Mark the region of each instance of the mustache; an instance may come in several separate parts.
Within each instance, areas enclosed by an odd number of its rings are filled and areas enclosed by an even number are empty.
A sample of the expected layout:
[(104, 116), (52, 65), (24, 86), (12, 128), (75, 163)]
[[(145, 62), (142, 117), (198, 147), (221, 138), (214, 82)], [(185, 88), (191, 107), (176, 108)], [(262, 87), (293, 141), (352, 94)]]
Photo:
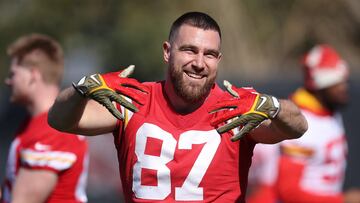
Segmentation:
[(209, 72), (207, 71), (200, 71), (193, 73), (199, 76), (199, 72), (203, 77), (205, 75), (207, 78), (205, 84), (201, 86), (199, 86), (195, 84), (188, 83), (186, 84), (184, 80), (183, 75), (184, 72), (188, 74), (193, 72), (194, 71), (187, 72), (186, 70), (178, 68), (172, 67), (171, 67), (168, 74), (173, 82), (173, 83), (175, 90), (175, 94), (176, 94), (186, 101), (186, 102), (193, 103), (203, 100), (209, 93), (211, 89), (215, 82), (215, 76), (210, 78), (209, 78), (207, 74), (206, 75), (204, 74)]

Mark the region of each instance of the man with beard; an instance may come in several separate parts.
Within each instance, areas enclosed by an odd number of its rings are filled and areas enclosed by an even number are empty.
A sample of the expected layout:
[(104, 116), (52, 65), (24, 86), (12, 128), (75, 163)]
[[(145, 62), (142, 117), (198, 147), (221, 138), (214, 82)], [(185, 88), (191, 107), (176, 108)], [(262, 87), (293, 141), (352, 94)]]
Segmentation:
[[(274, 97), (256, 92), (250, 88), (237, 88), (226, 82), (227, 92), (221, 90), (215, 82), (219, 62), (221, 58), (220, 48), (221, 42), (221, 33), (218, 25), (209, 15), (198, 12), (189, 12), (179, 17), (172, 25), (168, 41), (163, 43), (163, 57), (168, 66), (167, 78), (163, 81), (140, 83), (133, 79), (125, 78), (132, 72), (133, 66), (117, 73), (97, 74), (84, 77), (76, 84), (62, 92), (53, 106), (49, 118), (49, 124), (60, 130), (90, 135), (113, 132), (118, 153), (118, 158), (124, 194), (127, 202), (152, 202), (159, 200), (166, 202), (188, 201), (193, 202), (244, 202), (246, 191), (248, 169), (251, 163), (252, 151), (256, 143), (274, 143), (287, 139), (298, 138), (307, 130), (307, 123), (297, 107), (288, 100), (278, 100)], [(116, 109), (110, 101), (116, 101)], [(236, 119), (225, 124), (231, 117)], [(242, 138), (239, 142), (230, 142)]]
[(295, 202), (299, 203), (314, 202), (334, 203), (351, 202), (360, 202), (360, 189), (351, 189), (343, 194), (342, 190), (346, 165), (347, 143), (343, 124), (339, 109), (348, 103), (348, 69), (347, 65), (333, 48), (326, 44), (319, 44), (310, 50), (305, 56), (302, 62), (304, 74), (304, 87), (297, 90), (291, 97), (292, 101), (300, 107), (309, 124), (309, 129), (300, 139), (294, 140), (288, 140), (281, 143), (281, 157), (279, 163), (278, 185), (279, 199), (285, 203)]

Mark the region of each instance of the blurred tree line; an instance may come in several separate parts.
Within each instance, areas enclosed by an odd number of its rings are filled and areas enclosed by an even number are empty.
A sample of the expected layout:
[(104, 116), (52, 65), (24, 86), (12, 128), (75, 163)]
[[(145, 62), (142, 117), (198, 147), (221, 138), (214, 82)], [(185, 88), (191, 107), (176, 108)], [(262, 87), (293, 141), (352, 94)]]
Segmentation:
[[(5, 53), (6, 47), (15, 39), (21, 35), (34, 32), (46, 33), (58, 39), (63, 45), (68, 56), (72, 50), (78, 49), (87, 51), (92, 50), (93, 55), (82, 58), (83, 61), (89, 60), (95, 56), (99, 61), (90, 68), (101, 71), (115, 70), (122, 66), (133, 64), (137, 66), (135, 76), (141, 80), (151, 80), (163, 78), (164, 70), (161, 54), (162, 41), (166, 40), (171, 23), (182, 13), (195, 10), (209, 13), (219, 22), (223, 32), (223, 50), (224, 55), (220, 74), (224, 76), (230, 76), (234, 73), (244, 80), (277, 79), (280, 72), (288, 75), (289, 79), (298, 77), (297, 63), (300, 55), (316, 42), (324, 42), (332, 44), (349, 61), (355, 75), (358, 76), (360, 71), (354, 68), (360, 64), (359, 50), (360, 46), (360, 2), (356, 0), (228, 0), (221, 1), (209, 0), (190, 1), (192, 0), (173, 1), (159, 0), (154, 1), (140, 0), (133, 1), (127, 0), (55, 0), (51, 1), (43, 0), (0, 0), (0, 7), (0, 62), (0, 66), (7, 67), (9, 63)], [(0, 68), (0, 80), (7, 75), (7, 68)], [(73, 72), (78, 67), (68, 67)]]

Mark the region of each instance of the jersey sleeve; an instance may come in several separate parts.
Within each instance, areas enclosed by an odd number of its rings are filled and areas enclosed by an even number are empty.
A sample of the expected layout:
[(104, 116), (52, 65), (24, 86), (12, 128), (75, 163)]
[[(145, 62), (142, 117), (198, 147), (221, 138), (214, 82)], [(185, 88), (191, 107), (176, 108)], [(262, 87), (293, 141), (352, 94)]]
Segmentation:
[(28, 168), (41, 169), (46, 169), (58, 172), (65, 170), (71, 167), (76, 160), (76, 155), (73, 153), (68, 152), (51, 150), (52, 151), (40, 151), (32, 149), (24, 149), (21, 153), (21, 163), (24, 167)]
[[(116, 128), (119, 129), (122, 127), (126, 128), (127, 125), (133, 115), (133, 112), (120, 105), (121, 104), (116, 103), (116, 107), (119, 111), (124, 116), (124, 120), (120, 120), (118, 119), (117, 121)], [(122, 96), (125, 98), (125, 99), (131, 103), (133, 103), (133, 102), (130, 98)]]
[(21, 166), (26, 168), (33, 169), (37, 169), (50, 170), (59, 173), (72, 167), (77, 159), (77, 150), (78, 146), (74, 140), (79, 139), (76, 135), (64, 134), (58, 133), (60, 134), (52, 134), (48, 136), (44, 136), (29, 143), (21, 148), (19, 153)]

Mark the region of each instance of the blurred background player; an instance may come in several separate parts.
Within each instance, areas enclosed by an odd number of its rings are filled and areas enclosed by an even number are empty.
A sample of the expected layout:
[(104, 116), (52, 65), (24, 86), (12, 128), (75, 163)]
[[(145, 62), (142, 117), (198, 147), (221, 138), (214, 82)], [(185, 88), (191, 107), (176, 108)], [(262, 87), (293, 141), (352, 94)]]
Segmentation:
[(292, 101), (300, 107), (308, 122), (309, 127), (307, 132), (300, 139), (281, 142), (281, 157), (279, 163), (278, 192), (281, 202), (322, 202), (326, 203), (335, 202), (360, 202), (360, 191), (355, 189), (342, 194), (346, 163), (347, 147), (347, 143), (341, 115), (338, 110), (347, 104), (349, 99), (348, 94), (348, 76), (349, 74), (347, 65), (335, 50), (331, 46), (324, 44), (316, 46), (307, 53), (302, 62), (304, 73), (304, 87), (297, 89), (291, 97)]
[(280, 151), (279, 144), (275, 144), (271, 145), (267, 144), (257, 144), (254, 149), (251, 166), (249, 172), (249, 177), (247, 203), (277, 203), (278, 199), (276, 191), (276, 184), (278, 172), (278, 168)]
[(21, 37), (8, 47), (7, 52), (11, 59), (11, 65), (9, 75), (5, 82), (12, 90), (10, 101), (18, 104), (26, 108), (29, 116), (18, 130), (9, 150), (5, 182), (3, 186), (2, 197), (1, 202), (26, 202), (30, 203), (34, 202), (86, 202), (87, 200), (85, 189), (87, 174), (88, 157), (87, 152), (87, 143), (85, 139), (79, 136), (71, 134), (67, 134), (57, 131), (49, 126), (47, 122), (47, 116), (49, 108), (53, 103), (59, 92), (59, 85), (63, 76), (64, 62), (63, 51), (59, 44), (53, 39), (47, 36), (39, 34), (32, 34)]

